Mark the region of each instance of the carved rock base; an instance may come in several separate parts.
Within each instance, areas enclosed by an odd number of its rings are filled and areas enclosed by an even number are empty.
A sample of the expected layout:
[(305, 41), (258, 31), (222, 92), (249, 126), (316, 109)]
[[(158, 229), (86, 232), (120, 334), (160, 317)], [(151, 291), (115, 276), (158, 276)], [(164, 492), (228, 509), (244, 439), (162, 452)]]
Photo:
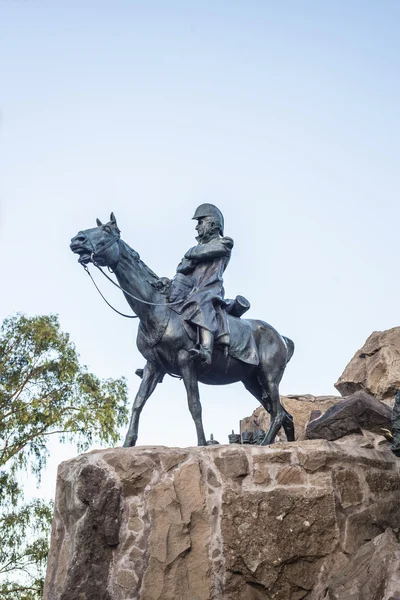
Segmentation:
[[(199, 448), (142, 447), (96, 451), (61, 464), (59, 468), (53, 529), (44, 600), (322, 600), (328, 588), (329, 578), (348, 563), (363, 545), (391, 527), (394, 531), (400, 527), (400, 480), (398, 462), (386, 445), (379, 450), (319, 440), (279, 444), (269, 447), (241, 446), (214, 446)], [(337, 578), (331, 585), (336, 589), (342, 584)]]

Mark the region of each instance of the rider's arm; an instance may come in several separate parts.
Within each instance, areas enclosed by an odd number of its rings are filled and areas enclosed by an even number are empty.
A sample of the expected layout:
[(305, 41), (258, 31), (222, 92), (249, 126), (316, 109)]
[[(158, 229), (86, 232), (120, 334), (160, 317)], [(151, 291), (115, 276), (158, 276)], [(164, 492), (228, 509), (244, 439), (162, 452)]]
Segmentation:
[(212, 259), (226, 256), (229, 257), (233, 246), (233, 240), (228, 237), (224, 237), (220, 238), (217, 238), (205, 244), (199, 244), (188, 251), (185, 255), (185, 259), (195, 260)]
[(189, 260), (185, 257), (184, 257), (179, 264), (177, 268), (177, 273), (180, 273), (186, 275), (192, 272), (194, 268), (194, 267), (190, 260)]

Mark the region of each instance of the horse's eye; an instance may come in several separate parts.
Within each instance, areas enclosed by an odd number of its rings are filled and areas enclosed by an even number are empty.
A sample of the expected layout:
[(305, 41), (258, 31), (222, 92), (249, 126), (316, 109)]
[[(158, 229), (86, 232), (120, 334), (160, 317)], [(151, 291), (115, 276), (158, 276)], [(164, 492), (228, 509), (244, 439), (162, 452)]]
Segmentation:
[(108, 233), (112, 233), (111, 228), (108, 226), (104, 226), (104, 231)]

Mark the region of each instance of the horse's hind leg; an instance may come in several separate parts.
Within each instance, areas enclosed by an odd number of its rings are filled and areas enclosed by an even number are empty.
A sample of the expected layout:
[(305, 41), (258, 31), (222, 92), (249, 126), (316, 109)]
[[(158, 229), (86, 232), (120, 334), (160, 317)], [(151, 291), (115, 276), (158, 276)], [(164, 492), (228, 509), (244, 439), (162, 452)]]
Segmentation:
[[(260, 403), (263, 407), (271, 416), (271, 422), (272, 424), (273, 404), (268, 393), (261, 385), (258, 379), (254, 377), (243, 382), (246, 388)], [(283, 410), (284, 414), (282, 425), (283, 427), (288, 441), (294, 441), (295, 437), (295, 431), (292, 417), (280, 403)], [(278, 401), (280, 402), (280, 396)], [(265, 443), (265, 437), (263, 444)], [(271, 441), (266, 443), (272, 443)], [(275, 437), (277, 432), (276, 430)]]
[(178, 361), (181, 373), (187, 393), (188, 406), (195, 424), (197, 433), (198, 443), (199, 446), (206, 446), (206, 441), (202, 421), (202, 409), (200, 399), (197, 376), (194, 362), (190, 358), (189, 353), (185, 350), (181, 350), (178, 355)]
[(147, 362), (143, 372), (143, 377), (132, 408), (131, 418), (129, 427), (123, 447), (128, 447), (135, 446), (137, 440), (139, 420), (140, 414), (147, 400), (153, 392), (163, 373), (161, 373), (159, 368), (150, 362)]
[(256, 376), (254, 376), (242, 382), (245, 387), (260, 403), (267, 412), (271, 414), (271, 408), (268, 396), (264, 393), (262, 388)]
[(283, 425), (282, 425), (285, 432), (286, 437), (289, 442), (294, 441), (295, 441), (295, 430), (293, 418), (291, 414), (287, 412), (285, 408), (283, 406), (284, 410), (285, 416), (284, 415)]
[(282, 374), (281, 373), (274, 377), (273, 374), (266, 373), (262, 369), (258, 375), (259, 382), (264, 391), (269, 397), (269, 404), (271, 419), (270, 427), (265, 438), (264, 437), (263, 445), (268, 445), (274, 442), (276, 436), (282, 426), (283, 426), (288, 441), (294, 441), (294, 429), (293, 420), (290, 414), (283, 407), (280, 399), (279, 388), (279, 384)]

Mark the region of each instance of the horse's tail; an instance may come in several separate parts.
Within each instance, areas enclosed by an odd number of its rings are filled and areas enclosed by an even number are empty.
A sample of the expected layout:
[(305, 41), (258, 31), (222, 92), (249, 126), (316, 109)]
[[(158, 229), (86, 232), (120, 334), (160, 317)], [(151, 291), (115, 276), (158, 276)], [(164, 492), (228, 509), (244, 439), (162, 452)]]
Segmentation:
[(292, 357), (295, 349), (295, 345), (293, 341), (291, 339), (284, 336), (282, 336), (286, 344), (288, 353), (287, 362), (288, 363)]

